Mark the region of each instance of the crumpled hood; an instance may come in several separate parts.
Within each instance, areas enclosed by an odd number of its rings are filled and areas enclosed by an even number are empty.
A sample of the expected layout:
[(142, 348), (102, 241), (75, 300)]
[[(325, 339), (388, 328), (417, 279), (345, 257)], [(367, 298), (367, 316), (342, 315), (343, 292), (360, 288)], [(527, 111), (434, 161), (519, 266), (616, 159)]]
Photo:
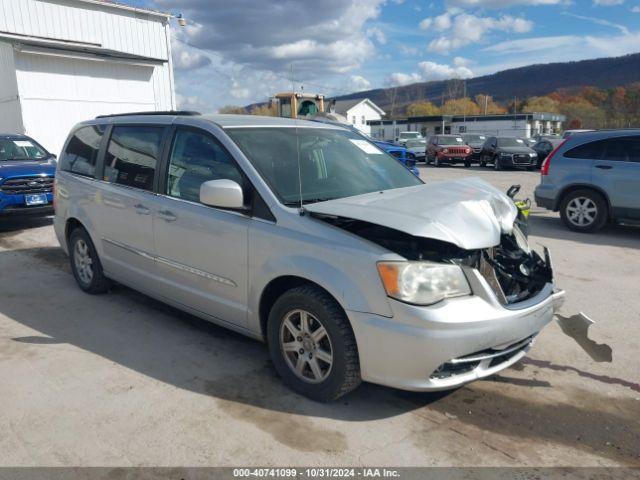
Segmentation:
[(432, 183), (316, 203), (305, 206), (306, 210), (313, 213), (349, 218), (368, 222), (401, 231), (414, 236), (439, 240), (452, 243), (464, 249), (479, 249), (488, 248), (499, 244), (501, 233), (511, 233), (517, 214), (517, 208), (507, 196), (486, 182), (477, 178), (468, 178), (460, 180)]

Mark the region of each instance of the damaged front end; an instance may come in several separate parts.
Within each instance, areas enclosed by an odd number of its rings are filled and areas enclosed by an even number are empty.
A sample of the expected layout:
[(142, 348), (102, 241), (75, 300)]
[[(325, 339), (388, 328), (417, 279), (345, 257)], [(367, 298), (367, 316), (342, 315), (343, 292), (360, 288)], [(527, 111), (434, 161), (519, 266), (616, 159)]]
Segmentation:
[(411, 261), (423, 261), (457, 265), (461, 267), (476, 269), (491, 288), (499, 302), (504, 305), (514, 304), (534, 297), (542, 291), (546, 285), (553, 283), (553, 274), (548, 256), (544, 259), (536, 252), (529, 248), (525, 235), (515, 225), (511, 233), (503, 233), (497, 246), (481, 249), (464, 249), (452, 243), (433, 239), (415, 236), (404, 232), (365, 221), (316, 213), (311, 215), (324, 221), (383, 247)]

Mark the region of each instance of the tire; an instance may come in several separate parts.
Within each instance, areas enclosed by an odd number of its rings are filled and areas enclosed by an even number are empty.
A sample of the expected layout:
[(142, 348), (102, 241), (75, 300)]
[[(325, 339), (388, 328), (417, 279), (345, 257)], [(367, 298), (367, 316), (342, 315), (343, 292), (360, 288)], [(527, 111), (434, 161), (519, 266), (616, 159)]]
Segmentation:
[(434, 161), (434, 165), (436, 168), (440, 168), (441, 166), (440, 160), (439, 160), (438, 156), (435, 156)]
[(69, 238), (69, 254), (71, 269), (74, 277), (79, 287), (85, 292), (91, 294), (99, 294), (107, 292), (111, 285), (110, 280), (104, 276), (102, 266), (97, 253), (89, 235), (84, 228), (79, 227), (73, 230)]
[(480, 160), (479, 162), (479, 166), (483, 168), (486, 167), (487, 162), (484, 160)]
[(578, 232), (591, 233), (602, 229), (607, 222), (608, 218), (608, 205), (604, 197), (599, 193), (590, 189), (580, 189), (571, 192), (564, 196), (560, 204), (560, 215), (565, 225), (571, 230)]
[(471, 164), (469, 161), (465, 161), (464, 164), (464, 168), (470, 168)]
[(495, 156), (493, 160), (494, 164), (494, 170), (498, 171), (502, 170), (502, 166), (500, 162), (499, 156)]
[[(269, 314), (267, 328), (267, 339), (272, 360), (277, 371), (284, 382), (295, 391), (316, 401), (325, 402), (334, 400), (355, 389), (361, 382), (359, 359), (356, 340), (346, 315), (338, 303), (328, 294), (316, 286), (306, 285), (290, 289), (277, 299)], [(318, 333), (322, 326), (327, 334), (316, 341), (310, 336)], [(302, 317), (306, 313), (307, 322), (306, 332), (302, 328)], [(299, 364), (301, 356), (303, 360), (301, 370), (297, 372), (294, 363)], [(315, 357), (310, 352), (320, 352), (324, 355)], [(284, 345), (289, 345), (290, 350), (285, 352)], [(331, 363), (323, 360), (330, 357)], [(315, 360), (315, 370), (311, 365)]]

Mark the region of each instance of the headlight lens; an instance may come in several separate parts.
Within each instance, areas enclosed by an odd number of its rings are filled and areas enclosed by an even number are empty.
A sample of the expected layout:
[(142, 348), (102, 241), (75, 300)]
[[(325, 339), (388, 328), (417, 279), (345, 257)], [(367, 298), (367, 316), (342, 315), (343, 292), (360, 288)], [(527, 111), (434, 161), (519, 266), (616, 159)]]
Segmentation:
[(404, 302), (420, 305), (431, 305), (446, 298), (471, 294), (470, 287), (462, 270), (459, 266), (425, 262), (379, 262), (377, 266), (382, 281), (387, 294), (391, 297)]
[(531, 254), (531, 249), (528, 242), (527, 238), (517, 225), (514, 224), (513, 229), (513, 234), (515, 238), (517, 245), (524, 251), (528, 254)]

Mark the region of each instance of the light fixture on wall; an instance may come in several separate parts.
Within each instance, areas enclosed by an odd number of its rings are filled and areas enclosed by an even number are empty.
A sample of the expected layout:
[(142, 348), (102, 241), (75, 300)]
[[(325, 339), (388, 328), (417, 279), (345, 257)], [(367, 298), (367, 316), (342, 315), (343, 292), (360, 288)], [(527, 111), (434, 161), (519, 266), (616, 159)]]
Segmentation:
[(181, 13), (180, 13), (176, 15), (177, 20), (178, 18), (178, 23), (181, 27), (185, 27), (187, 25), (187, 21), (186, 20)]

